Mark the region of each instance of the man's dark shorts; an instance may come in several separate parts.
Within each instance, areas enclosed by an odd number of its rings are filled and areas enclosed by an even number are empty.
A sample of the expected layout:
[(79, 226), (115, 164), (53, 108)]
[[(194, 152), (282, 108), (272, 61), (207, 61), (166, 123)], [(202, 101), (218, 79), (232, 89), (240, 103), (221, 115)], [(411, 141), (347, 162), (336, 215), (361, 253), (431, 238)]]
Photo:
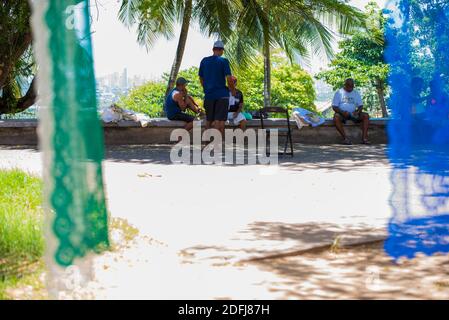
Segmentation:
[(343, 124), (347, 124), (346, 123), (348, 120), (353, 122), (357, 124), (361, 123), (362, 121), (361, 117), (355, 117), (351, 114), (350, 113), (349, 117), (345, 117), (342, 115), (338, 113), (336, 113), (335, 116), (338, 117), (339, 117)]
[(194, 121), (195, 119), (195, 117), (191, 115), (184, 113), (181, 112), (176, 114), (171, 117), (167, 118), (170, 120), (177, 121), (183, 121), (189, 123)]
[(227, 121), (229, 106), (229, 98), (220, 98), (222, 99), (212, 100), (205, 100), (204, 102), (204, 106), (206, 113), (206, 120), (211, 122), (214, 121)]

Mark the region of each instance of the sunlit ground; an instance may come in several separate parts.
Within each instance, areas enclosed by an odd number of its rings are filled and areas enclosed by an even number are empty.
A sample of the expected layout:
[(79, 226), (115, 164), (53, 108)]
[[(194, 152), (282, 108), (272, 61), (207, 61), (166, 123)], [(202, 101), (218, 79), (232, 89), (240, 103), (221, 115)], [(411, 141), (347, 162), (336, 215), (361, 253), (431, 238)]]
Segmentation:
[[(389, 178), (391, 170), (383, 146), (298, 146), (294, 158), (285, 158), (278, 166), (270, 168), (258, 166), (196, 166), (172, 165), (169, 160), (167, 146), (114, 147), (108, 150), (105, 165), (105, 176), (110, 212), (113, 217), (125, 219), (139, 230), (139, 236), (120, 250), (104, 254), (94, 260), (95, 280), (89, 286), (62, 294), (63, 298), (234, 298), (440, 298), (449, 297), (448, 257), (425, 257), (401, 264), (395, 264), (384, 254), (380, 243), (366, 247), (339, 249), (341, 245), (380, 240), (385, 237), (385, 226), (391, 214), (388, 202), (391, 189)], [(35, 150), (3, 147), (0, 151), (0, 167), (17, 167), (40, 174), (40, 154)], [(249, 259), (280, 256), (276, 258), (253, 261)], [(306, 250), (324, 247), (311, 253)], [(337, 244), (331, 251), (328, 246), (333, 243)]]

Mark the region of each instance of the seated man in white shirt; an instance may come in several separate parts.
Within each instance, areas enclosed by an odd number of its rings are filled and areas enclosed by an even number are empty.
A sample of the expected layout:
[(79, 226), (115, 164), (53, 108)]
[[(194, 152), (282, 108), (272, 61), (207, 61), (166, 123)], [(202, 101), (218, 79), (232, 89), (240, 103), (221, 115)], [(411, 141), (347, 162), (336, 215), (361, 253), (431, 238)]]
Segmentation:
[(354, 90), (354, 79), (347, 79), (345, 82), (344, 87), (336, 92), (332, 103), (332, 107), (335, 112), (334, 118), (335, 126), (343, 139), (343, 143), (347, 145), (353, 144), (346, 134), (343, 125), (348, 120), (361, 125), (362, 133), (362, 144), (369, 144), (368, 138), (369, 116), (367, 113), (363, 112), (363, 102), (360, 94)]

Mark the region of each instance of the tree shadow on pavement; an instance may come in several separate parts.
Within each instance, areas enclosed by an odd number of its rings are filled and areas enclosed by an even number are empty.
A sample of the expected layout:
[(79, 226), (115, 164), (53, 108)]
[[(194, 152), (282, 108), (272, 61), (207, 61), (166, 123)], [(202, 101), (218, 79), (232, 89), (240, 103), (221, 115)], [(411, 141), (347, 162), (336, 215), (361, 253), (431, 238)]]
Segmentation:
[(220, 261), (231, 262), (229, 261), (237, 262), (263, 259), (273, 257), (281, 257), (295, 255), (301, 253), (314, 251), (330, 246), (338, 241), (338, 245), (350, 245), (358, 243), (378, 241), (385, 238), (386, 233), (384, 228), (374, 228), (363, 223), (355, 224), (339, 225), (330, 223), (316, 222), (291, 224), (293, 223), (270, 222), (259, 221), (250, 224), (244, 229), (235, 234), (226, 246), (221, 244), (213, 245), (200, 245), (182, 249), (182, 254), (191, 258), (203, 260), (209, 260), (219, 264)]
[[(365, 168), (375, 166), (388, 166), (389, 164), (386, 154), (386, 145), (373, 145), (369, 146), (357, 145), (352, 146), (334, 145), (315, 145), (295, 144), (295, 153), (293, 157), (287, 156), (280, 156), (278, 160), (281, 168), (294, 171), (302, 171), (310, 169), (319, 169), (343, 171), (349, 171), (362, 170)], [(151, 164), (157, 164), (172, 165), (170, 158), (170, 152), (173, 145), (128, 145), (124, 146), (110, 146), (106, 147), (105, 156), (105, 160), (120, 163)], [(40, 152), (37, 146), (0, 146), (0, 151), (23, 151)], [(243, 165), (236, 165), (224, 164), (223, 167), (238, 166)]]
[(262, 285), (272, 292), (276, 292), (280, 298), (291, 299), (445, 299), (449, 298), (449, 255), (439, 255), (430, 257), (420, 256), (414, 259), (396, 263), (384, 253), (382, 244), (375, 244), (361, 247), (340, 249), (334, 252), (327, 250), (315, 253), (308, 253), (294, 257), (246, 263), (254, 265), (262, 271), (272, 274), (275, 280), (267, 281)]
[[(394, 261), (383, 251), (383, 241), (379, 240), (383, 230), (374, 230), (361, 225), (349, 228), (326, 223), (292, 224), (257, 222), (249, 226), (235, 241), (240, 242), (241, 246), (198, 246), (184, 249), (180, 255), (184, 263), (208, 263), (210, 267), (246, 269), (256, 268), (260, 275), (252, 285), (268, 291), (279, 299), (449, 299), (449, 255), (418, 256), (411, 260)], [(276, 252), (275, 248), (279, 243), (292, 241), (297, 244), (282, 254), (282, 250)], [(329, 246), (334, 240), (343, 237), (337, 246)], [(325, 243), (329, 245), (318, 246)]]
[(35, 152), (39, 152), (39, 148), (37, 146), (33, 145), (0, 145), (0, 151), (4, 150), (8, 150), (12, 151), (17, 150), (23, 150)]
[(368, 167), (379, 166), (388, 166), (389, 164), (386, 152), (386, 145), (372, 145), (368, 146), (362, 145), (345, 146), (341, 145), (297, 145), (295, 148), (295, 155), (292, 160), (287, 157), (280, 157), (279, 162), (282, 168), (297, 171), (302, 171), (310, 169), (322, 169), (336, 171), (351, 171), (362, 170)]
[[(310, 169), (321, 169), (343, 171), (352, 171), (374, 166), (388, 166), (388, 160), (385, 153), (386, 149), (385, 145), (360, 146), (324, 145), (311, 145), (295, 144), (295, 153), (293, 157), (287, 156), (281, 156), (278, 158), (280, 167), (284, 169), (296, 171), (302, 171)], [(159, 164), (172, 165), (170, 158), (171, 145), (138, 145), (134, 146), (111, 146), (107, 148), (106, 156), (106, 160), (114, 162), (122, 162), (142, 164)], [(236, 166), (236, 165), (223, 164), (223, 167)]]
[(152, 164), (160, 164), (171, 165), (170, 156), (171, 145), (128, 145), (124, 146), (110, 146), (106, 148), (105, 160), (120, 163)]

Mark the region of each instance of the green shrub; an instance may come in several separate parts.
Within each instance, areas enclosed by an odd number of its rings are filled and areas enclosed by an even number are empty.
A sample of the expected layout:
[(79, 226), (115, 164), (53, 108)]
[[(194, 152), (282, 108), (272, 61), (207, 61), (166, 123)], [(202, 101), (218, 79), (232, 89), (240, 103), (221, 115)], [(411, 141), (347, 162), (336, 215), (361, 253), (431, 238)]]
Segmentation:
[[(144, 113), (153, 118), (162, 117), (163, 107), (165, 101), (164, 97), (168, 80), (168, 74), (164, 74), (162, 80), (158, 81), (151, 81), (139, 87), (132, 89), (127, 97), (123, 97), (119, 100), (118, 105), (123, 108), (138, 112)], [(198, 77), (198, 68), (194, 67), (188, 68), (190, 69), (183, 70), (179, 73), (179, 77), (183, 77), (191, 81), (188, 86), (188, 93), (194, 98), (198, 105), (202, 106), (203, 90)]]
[[(317, 111), (314, 103), (316, 96), (312, 77), (297, 64), (291, 64), (286, 58), (279, 55), (274, 55), (273, 59), (272, 80), (272, 104), (289, 108), (300, 107), (313, 111)], [(163, 112), (164, 96), (168, 79), (168, 74), (164, 74), (162, 81), (152, 81), (142, 86), (133, 89), (126, 97), (122, 97), (118, 103), (120, 107), (138, 112), (142, 112), (152, 117), (161, 117)], [(263, 106), (263, 84), (264, 74), (262, 57), (258, 57), (255, 64), (252, 65), (244, 70), (239, 70), (236, 74), (239, 80), (238, 87), (243, 93), (245, 97), (245, 110), (250, 111), (257, 110)], [(199, 106), (203, 106), (203, 99), (204, 95), (202, 87), (199, 80), (197, 67), (193, 67), (179, 72), (179, 77), (183, 77), (191, 81), (188, 86), (189, 93), (195, 100)]]
[(161, 117), (163, 112), (164, 98), (166, 88), (166, 84), (161, 81), (159, 82), (151, 81), (143, 85), (135, 88), (125, 97), (122, 97), (117, 104), (121, 107), (127, 109), (137, 112), (144, 113), (151, 117)]
[[(290, 109), (296, 107), (300, 107), (315, 112), (316, 108), (314, 104), (316, 94), (312, 77), (297, 64), (291, 64), (285, 57), (278, 55), (273, 55), (272, 62), (273, 62), (272, 73), (272, 105), (287, 107)], [(240, 70), (235, 73), (238, 78), (238, 88), (244, 93), (245, 106), (245, 110), (250, 111), (259, 109), (263, 106), (264, 72), (263, 57), (258, 57), (255, 63), (244, 70)]]

